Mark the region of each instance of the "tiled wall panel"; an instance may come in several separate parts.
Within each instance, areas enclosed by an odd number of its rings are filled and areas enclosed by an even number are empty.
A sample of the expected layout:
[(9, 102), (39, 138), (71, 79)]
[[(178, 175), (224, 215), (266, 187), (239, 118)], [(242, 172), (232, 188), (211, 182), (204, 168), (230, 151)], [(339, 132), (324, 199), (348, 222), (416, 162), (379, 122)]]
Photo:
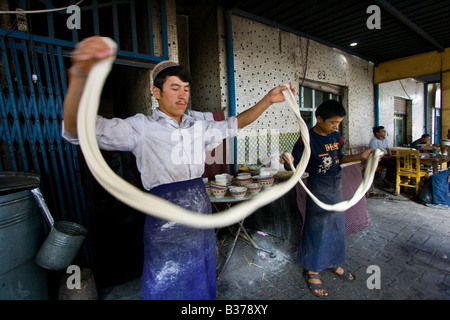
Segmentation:
[[(373, 99), (373, 64), (369, 62), (336, 49), (317, 43), (295, 35), (242, 17), (233, 16), (233, 31), (237, 113), (242, 112), (255, 104), (273, 87), (292, 81), (297, 90), (305, 75), (305, 79), (341, 86), (346, 94), (344, 98), (347, 103), (348, 114), (344, 121), (344, 137), (347, 143), (352, 146), (367, 144), (371, 137), (371, 128), (374, 122)], [(294, 135), (298, 137), (298, 126), (296, 118), (285, 103), (274, 104), (255, 122), (246, 128), (247, 131), (271, 128), (277, 128), (283, 137), (282, 141), (293, 140)], [(279, 143), (280, 149), (288, 147), (285, 143)], [(243, 138), (247, 133), (243, 132), (239, 139)]]

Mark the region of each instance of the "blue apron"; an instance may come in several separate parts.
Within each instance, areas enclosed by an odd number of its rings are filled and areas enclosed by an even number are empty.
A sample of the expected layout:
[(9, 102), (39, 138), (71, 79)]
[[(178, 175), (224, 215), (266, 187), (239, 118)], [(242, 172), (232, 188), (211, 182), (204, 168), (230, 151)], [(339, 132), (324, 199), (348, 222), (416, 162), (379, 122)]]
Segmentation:
[[(315, 272), (319, 272), (333, 265), (337, 265), (342, 264), (345, 260), (345, 217), (344, 212), (327, 211), (321, 208), (308, 196), (306, 202), (306, 207), (304, 227), (298, 252), (299, 263), (308, 270)], [(321, 201), (328, 204), (334, 204), (342, 201), (341, 173), (334, 175), (309, 175), (307, 183), (308, 189)]]
[[(142, 300), (206, 300), (215, 299), (216, 293), (216, 241), (214, 229), (199, 229), (186, 226), (176, 223), (159, 219), (149, 215), (146, 218), (144, 226), (144, 263), (142, 279)], [(212, 214), (211, 204), (203, 182), (201, 178), (178, 182), (162, 185), (151, 189), (150, 193), (158, 196), (191, 211), (207, 214)]]

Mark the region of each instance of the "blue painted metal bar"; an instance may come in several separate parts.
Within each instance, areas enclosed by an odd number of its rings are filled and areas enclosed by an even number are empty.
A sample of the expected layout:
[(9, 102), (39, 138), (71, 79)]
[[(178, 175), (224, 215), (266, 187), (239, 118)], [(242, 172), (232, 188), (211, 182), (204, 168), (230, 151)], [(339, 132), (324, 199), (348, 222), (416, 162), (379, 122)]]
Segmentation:
[[(14, 141), (18, 142), (19, 147), (19, 151), (22, 159), (23, 171), (28, 172), (29, 170), (27, 156), (24, 145), (24, 141), (21, 129), (20, 130), (19, 116), (17, 111), (17, 107), (14, 94), (12, 78), (10, 70), (10, 65), (7, 54), (5, 41), (1, 39), (0, 44), (1, 53), (4, 64), (4, 69), (6, 77), (9, 96), (5, 101), (2, 97), (2, 101), (4, 104), (2, 107), (2, 111), (4, 111), (4, 117), (5, 121), (7, 121), (7, 117), (8, 113), (12, 115), (13, 121), (11, 126), (8, 126), (8, 122), (4, 122), (5, 124), (4, 130), (7, 130), (10, 137), (10, 144), (7, 148), (13, 148)], [(13, 150), (10, 154), (10, 159), (12, 160), (15, 158)], [(15, 168), (17, 167), (15, 163), (11, 165)], [(1, 90), (1, 94), (3, 98), (3, 90)]]
[[(11, 40), (9, 42), (9, 46), (11, 50), (13, 59), (12, 64), (15, 71), (15, 75), (16, 85), (19, 91), (19, 95), (16, 99), (16, 109), (18, 114), (22, 114), (24, 118), (25, 122), (23, 126), (20, 126), (20, 121), (19, 123), (20, 129), (23, 135), (23, 140), (28, 142), (30, 145), (30, 150), (34, 167), (33, 168), (36, 173), (40, 175), (40, 169), (38, 157), (36, 149), (35, 138), (33, 127), (31, 121), (30, 112), (27, 107), (27, 102), (25, 98), (25, 94), (24, 89), (22, 83), (22, 79), (20, 65), (18, 61), (18, 57), (15, 42)], [(11, 85), (10, 89), (10, 93), (14, 94), (15, 91)]]
[[(138, 59), (151, 62), (158, 62), (166, 60), (168, 58), (162, 57), (152, 56), (144, 54), (139, 53), (135, 53), (119, 50), (117, 52), (117, 56), (127, 58)], [(41, 42), (43, 43), (72, 48), (75, 48), (75, 43), (69, 41), (54, 39), (49, 38), (41, 36), (33, 35), (31, 38), (32, 41), (37, 42)], [(7, 30), (0, 28), (0, 36), (8, 36), (8, 38), (14, 38), (24, 40), (29, 40), (30, 38), (26, 33), (15, 31), (8, 33)]]
[(13, 38), (23, 40), (31, 40), (35, 42), (39, 42), (56, 45), (60, 45), (61, 46), (74, 48), (76, 44), (70, 41), (51, 38), (38, 35), (31, 35), (31, 37), (26, 33), (18, 31), (9, 31), (5, 29), (0, 28), (0, 36), (11, 38)]
[(63, 97), (61, 94), (58, 72), (58, 65), (55, 58), (56, 54), (53, 46), (49, 46), (49, 50), (50, 66), (51, 66), (55, 90), (55, 96), (54, 121), (53, 125), (55, 126), (55, 140), (60, 158), (62, 173), (65, 180), (66, 181), (70, 180), (70, 183), (66, 182), (66, 188), (71, 191), (72, 196), (68, 196), (69, 198), (73, 198), (74, 207), (79, 217), (82, 217), (82, 211), (80, 207), (80, 201), (76, 188), (73, 166), (70, 160), (72, 158), (66, 159), (67, 150), (64, 147), (61, 135), (62, 128), (61, 124), (63, 112)]
[(161, 18), (162, 30), (163, 50), (163, 56), (165, 59), (169, 59), (168, 44), (168, 38), (167, 25), (166, 6), (166, 2), (165, 0), (161, 0)]
[[(29, 62), (31, 61), (28, 56), (28, 49), (26, 43), (17, 43), (17, 48), (21, 50), (23, 54), (25, 66), (25, 73), (26, 77), (24, 80), (20, 75), (19, 87), (22, 87), (22, 95), (23, 93), (22, 101), (26, 101), (26, 93), (24, 90), (24, 85), (28, 84), (30, 94), (29, 98), (27, 102), (27, 108), (29, 108), (29, 115), (34, 117), (34, 125), (33, 125), (30, 117), (30, 121), (26, 121), (30, 124), (29, 125), (34, 127), (33, 140), (34, 143), (38, 142), (39, 146), (40, 156), (41, 156), (44, 169), (45, 178), (51, 181), (50, 169), (48, 165), (48, 159), (45, 148), (45, 144), (43, 130), (41, 126), (40, 119), (40, 115), (37, 108), (36, 100), (33, 83), (31, 75), (33, 74)], [(15, 75), (19, 77), (19, 72)], [(16, 66), (19, 68), (19, 65)], [(42, 173), (41, 178), (42, 180)], [(17, 50), (16, 53), (17, 56)]]
[(130, 18), (131, 28), (132, 44), (133, 52), (136, 53), (138, 52), (138, 42), (137, 38), (136, 19), (136, 7), (135, 2), (134, 0), (130, 0)]
[(49, 13), (47, 13), (48, 32), (48, 36), (54, 38), (55, 34), (54, 33), (54, 26), (53, 15), (50, 11)]
[[(41, 75), (40, 68), (36, 69), (37, 80), (36, 83), (38, 91), (36, 101), (38, 101), (38, 108), (37, 112), (40, 113), (40, 120), (44, 129), (44, 136), (47, 143), (46, 145), (52, 162), (53, 183), (56, 185), (57, 191), (52, 188), (58, 195), (58, 200), (60, 216), (65, 220), (69, 219), (65, 213), (70, 212), (73, 217), (74, 205), (72, 201), (72, 197), (66, 192), (70, 190), (68, 182), (64, 173), (65, 169), (65, 165), (61, 158), (62, 154), (56, 144), (59, 139), (59, 128), (55, 111), (56, 107), (54, 97), (54, 93), (46, 47), (42, 44), (39, 51), (36, 47), (36, 52), (40, 51), (43, 63), (44, 74)], [(33, 57), (35, 65), (38, 65), (37, 54)], [(62, 175), (60, 174), (59, 167), (61, 167)], [(47, 83), (44, 87), (44, 81)], [(44, 91), (48, 91), (47, 95)], [(45, 73), (45, 80), (43, 76)]]
[(92, 0), (92, 4), (93, 8), (92, 7), (93, 14), (93, 18), (94, 34), (96, 35), (100, 35), (99, 24), (98, 7), (98, 5), (97, 0)]
[[(77, 28), (73, 28), (72, 31), (72, 39), (74, 43), (75, 41), (75, 43), (79, 42), (78, 30)], [(71, 5), (75, 5), (75, 0), (71, 0)]]
[(153, 32), (153, 28), (152, 9), (152, 1), (148, 1), (147, 4), (147, 11), (148, 27), (148, 31), (150, 55), (153, 56), (154, 54), (154, 47)]
[[(7, 145), (8, 152), (11, 165), (13, 171), (18, 171), (15, 154), (13, 146), (13, 140), (11, 136), (11, 132), (10, 127), (8, 121), (8, 114), (6, 110), (6, 104), (4, 100), (3, 94), (0, 94), (0, 114), (1, 118), (0, 125), (0, 139), (3, 138)], [(0, 170), (3, 170), (3, 167), (0, 160)], [(2, 93), (3, 88), (0, 87)]]
[[(60, 141), (64, 148), (66, 156), (65, 160), (69, 169), (69, 173), (72, 184), (72, 192), (74, 196), (77, 209), (78, 220), (80, 224), (87, 226), (87, 219), (83, 219), (83, 214), (88, 212), (86, 204), (86, 201), (83, 183), (81, 179), (82, 176), (80, 166), (80, 161), (78, 154), (77, 146), (70, 143), (60, 137)], [(59, 71), (62, 95), (65, 98), (67, 91), (67, 83), (65, 75), (65, 70), (63, 58), (63, 52), (61, 47), (57, 46), (56, 48), (57, 54), (57, 63), (52, 63)], [(93, 263), (93, 255), (88, 244), (82, 247), (87, 264)], [(63, 101), (58, 109), (59, 118), (63, 119)], [(91, 241), (89, 236), (86, 240), (87, 244)], [(55, 74), (55, 79), (59, 79), (58, 78)]]
[(119, 26), (118, 14), (117, 5), (117, 0), (113, 0), (112, 6), (113, 18), (113, 24), (114, 40), (117, 44), (118, 51), (120, 49), (120, 45)]
[[(82, 174), (81, 173), (80, 164), (78, 155), (77, 146), (74, 145), (61, 138), (63, 144), (65, 148), (67, 156), (67, 161), (70, 165), (74, 165), (70, 172), (72, 181), (76, 181), (76, 185), (78, 193), (80, 200), (81, 212), (87, 212), (84, 189), (81, 179)], [(65, 76), (65, 71), (62, 51), (61, 47), (57, 47), (58, 69), (60, 74), (61, 84), (61, 89), (64, 97), (66, 96), (67, 90), (67, 82)], [(63, 119), (63, 111), (61, 105), (61, 109), (59, 113), (60, 118)]]
[[(228, 89), (229, 111), (229, 116), (236, 116), (236, 103), (235, 90), (234, 67), (234, 57), (233, 40), (232, 17), (232, 11), (227, 9), (225, 13), (226, 29), (226, 46), (227, 68)], [(234, 137), (234, 147), (233, 145), (234, 153), (234, 159), (232, 168), (233, 174), (237, 174), (238, 170), (237, 165), (237, 137)]]

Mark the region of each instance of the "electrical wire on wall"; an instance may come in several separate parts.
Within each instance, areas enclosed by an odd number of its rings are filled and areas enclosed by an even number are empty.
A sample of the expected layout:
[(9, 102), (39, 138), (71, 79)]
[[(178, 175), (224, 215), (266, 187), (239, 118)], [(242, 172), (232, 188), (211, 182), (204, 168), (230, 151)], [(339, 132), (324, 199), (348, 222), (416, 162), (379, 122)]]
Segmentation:
[(400, 79), (399, 81), (401, 85), (403, 90), (409, 99), (410, 100), (412, 100), (408, 93), (407, 92), (402, 82), (401, 81)]
[[(66, 6), (68, 7), (55, 8), (51, 9), (31, 10), (25, 10), (5, 11), (0, 11), (0, 14), (27, 14), (46, 13), (60, 11), (65, 10), (71, 6)], [(81, 0), (75, 4), (77, 6), (83, 2), (85, 0)]]

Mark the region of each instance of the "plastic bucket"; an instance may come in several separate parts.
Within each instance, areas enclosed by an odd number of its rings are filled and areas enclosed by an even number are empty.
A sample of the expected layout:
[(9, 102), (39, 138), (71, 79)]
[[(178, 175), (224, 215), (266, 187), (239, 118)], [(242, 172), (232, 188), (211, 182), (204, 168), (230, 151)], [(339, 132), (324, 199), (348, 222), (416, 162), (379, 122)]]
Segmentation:
[(87, 234), (87, 229), (77, 223), (65, 221), (54, 222), (53, 227), (40, 249), (35, 259), (37, 264), (47, 269), (54, 270), (61, 270), (66, 268), (73, 262)]

